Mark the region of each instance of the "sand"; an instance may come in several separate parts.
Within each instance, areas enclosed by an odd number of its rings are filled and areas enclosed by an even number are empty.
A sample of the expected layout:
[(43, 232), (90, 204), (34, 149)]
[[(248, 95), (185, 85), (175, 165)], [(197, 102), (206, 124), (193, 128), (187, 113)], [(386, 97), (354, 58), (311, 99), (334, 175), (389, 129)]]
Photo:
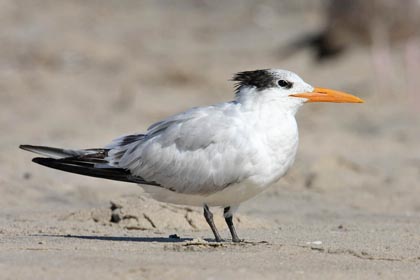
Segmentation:
[[(378, 92), (378, 83), (390, 82), (374, 75), (369, 50), (356, 47), (338, 59), (322, 64), (315, 63), (308, 50), (283, 58), (278, 50), (293, 38), (322, 26), (319, 2), (315, 1), (230, 1), (223, 4), (212, 1), (185, 1), (181, 3), (161, 1), (0, 1), (0, 130), (0, 206), (0, 270), (2, 279), (239, 279), (414, 279), (420, 276), (420, 158), (419, 93), (405, 90), (401, 49), (394, 50), (394, 87)], [(30, 162), (32, 155), (18, 149), (18, 144), (40, 144), (62, 147), (87, 148), (103, 146), (121, 134), (143, 131), (155, 121), (193, 106), (212, 104), (232, 99), (233, 85), (228, 80), (235, 71), (273, 67), (294, 70), (313, 85), (341, 89), (355, 94), (367, 100), (363, 105), (337, 104), (307, 104), (297, 115), (300, 128), (300, 146), (295, 165), (286, 177), (255, 198), (240, 206), (237, 221), (239, 236), (247, 241), (239, 244), (212, 242), (212, 234), (202, 218), (200, 209), (158, 203), (150, 199), (135, 185), (78, 176), (44, 168)], [(221, 209), (214, 209), (222, 236), (229, 240), (229, 233), (221, 218)]]

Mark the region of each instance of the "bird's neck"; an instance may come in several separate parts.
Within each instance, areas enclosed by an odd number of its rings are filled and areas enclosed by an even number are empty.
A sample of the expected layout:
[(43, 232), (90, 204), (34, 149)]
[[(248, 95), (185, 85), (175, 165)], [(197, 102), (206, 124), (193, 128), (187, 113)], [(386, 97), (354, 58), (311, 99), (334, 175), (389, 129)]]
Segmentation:
[(278, 97), (271, 95), (258, 94), (259, 92), (246, 91), (243, 95), (237, 97), (236, 101), (239, 106), (242, 113), (247, 121), (248, 126), (255, 132), (263, 137), (267, 145), (275, 150), (280, 147), (287, 147), (289, 144), (294, 145), (298, 138), (298, 133), (295, 115), (298, 109), (302, 106), (304, 101), (298, 98)]
[(274, 95), (266, 94), (262, 94), (253, 89), (249, 89), (238, 92), (236, 96), (236, 102), (240, 104), (243, 111), (253, 112), (258, 114), (262, 117), (270, 118), (283, 117), (286, 115), (290, 116), (294, 116), (297, 112), (300, 107), (304, 104), (303, 100), (299, 98), (277, 97)]
[(283, 176), (293, 163), (297, 151), (298, 141), (298, 128), (296, 123), (295, 114), (303, 102), (297, 98), (296, 103), (292, 98), (276, 99), (269, 100), (251, 96), (245, 97), (239, 98), (236, 101), (245, 117), (247, 126), (250, 130), (250, 142), (255, 145), (256, 170), (259, 170), (261, 176), (256, 176), (253, 180), (263, 185), (269, 185)]

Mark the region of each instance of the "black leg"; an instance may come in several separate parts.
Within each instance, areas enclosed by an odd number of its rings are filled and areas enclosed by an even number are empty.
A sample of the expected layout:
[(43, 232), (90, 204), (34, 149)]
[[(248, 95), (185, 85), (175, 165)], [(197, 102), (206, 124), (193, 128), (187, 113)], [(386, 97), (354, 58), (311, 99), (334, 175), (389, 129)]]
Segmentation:
[(216, 242), (219, 242), (224, 241), (221, 238), (219, 233), (214, 223), (213, 218), (213, 214), (211, 213), (209, 208), (208, 205), (205, 204), (204, 207), (204, 216), (211, 229), (212, 230), (215, 237)]
[(232, 242), (241, 242), (244, 240), (239, 239), (239, 238), (236, 232), (233, 222), (233, 216), (230, 212), (229, 214), (230, 208), (231, 207), (226, 207), (225, 209), (224, 207), (225, 220), (227, 224), (231, 234), (232, 238)]

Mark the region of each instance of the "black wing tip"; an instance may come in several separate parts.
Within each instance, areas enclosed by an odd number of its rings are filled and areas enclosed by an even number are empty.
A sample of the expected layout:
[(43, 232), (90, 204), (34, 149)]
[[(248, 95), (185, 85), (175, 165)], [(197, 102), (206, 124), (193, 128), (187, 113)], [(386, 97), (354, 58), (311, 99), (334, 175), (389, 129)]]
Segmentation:
[(20, 144), (19, 147), (20, 149), (27, 150), (35, 146), (24, 144)]
[(50, 166), (47, 164), (50, 163), (55, 160), (52, 158), (36, 157), (32, 159), (32, 162), (42, 165), (46, 166)]
[(78, 159), (69, 158), (59, 159), (40, 157), (36, 157), (31, 160), (35, 163), (51, 168), (63, 171), (77, 174), (87, 176), (106, 179), (127, 182), (131, 183), (152, 185), (156, 186), (160, 186), (159, 184), (153, 181), (147, 181), (140, 177), (134, 176), (128, 170), (119, 168), (95, 168), (92, 163), (92, 166), (87, 165), (83, 165), (83, 162), (76, 160)]
[(22, 144), (20, 144), (19, 147), (20, 149), (32, 152), (34, 152), (34, 149), (44, 148), (48, 148), (50, 147), (36, 145)]

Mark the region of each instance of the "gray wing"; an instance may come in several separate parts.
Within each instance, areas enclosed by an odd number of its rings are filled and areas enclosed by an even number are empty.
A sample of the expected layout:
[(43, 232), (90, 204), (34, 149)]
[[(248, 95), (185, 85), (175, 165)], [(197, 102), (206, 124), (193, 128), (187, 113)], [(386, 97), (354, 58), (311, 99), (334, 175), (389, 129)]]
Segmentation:
[(119, 138), (109, 145), (109, 162), (116, 167), (128, 169), (135, 176), (140, 176), (146, 180), (155, 182), (163, 187), (176, 192), (188, 194), (210, 194), (222, 189), (231, 184), (241, 181), (250, 176), (250, 163), (246, 156), (253, 153), (250, 148), (243, 128), (244, 124), (239, 122), (235, 115), (240, 113), (233, 102), (219, 105), (193, 109), (152, 125), (145, 134), (130, 135)]

